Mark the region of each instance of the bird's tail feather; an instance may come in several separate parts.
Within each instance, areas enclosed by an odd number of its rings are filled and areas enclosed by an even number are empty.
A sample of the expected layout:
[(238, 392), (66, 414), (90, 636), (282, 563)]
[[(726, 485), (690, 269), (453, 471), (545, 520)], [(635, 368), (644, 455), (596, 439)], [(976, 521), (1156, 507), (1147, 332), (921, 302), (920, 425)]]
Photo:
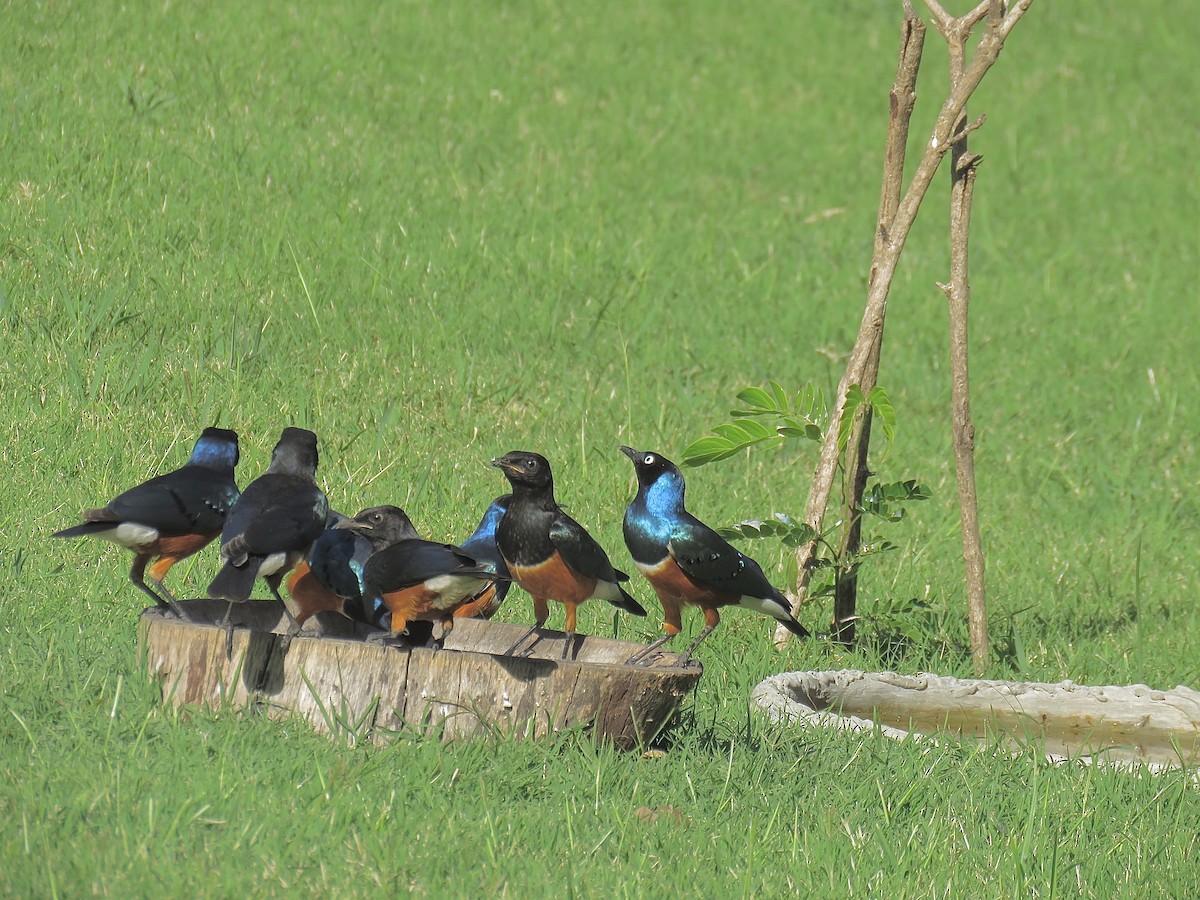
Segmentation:
[(238, 567), (228, 562), (223, 567), (208, 587), (208, 596), (213, 599), (222, 599), (233, 602), (243, 602), (250, 598), (261, 560), (252, 557), (245, 565)]
[(97, 534), (114, 529), (120, 523), (108, 522), (87, 522), (64, 529), (54, 533), (50, 536), (61, 538), (70, 538)]
[(792, 633), (799, 637), (805, 638), (812, 636), (809, 631), (789, 614), (784, 618), (778, 618), (777, 620)]
[(791, 612), (790, 605), (785, 595), (775, 590), (771, 596), (765, 597), (743, 596), (740, 605), (773, 618), (798, 637), (810, 637), (811, 633), (795, 619)]
[(774, 609), (768, 608), (768, 611), (775, 619), (792, 633), (799, 637), (810, 637), (811, 633), (795, 619), (790, 610), (790, 605), (781, 593), (771, 605)]
[(638, 601), (622, 588), (618, 584), (617, 589), (620, 596), (620, 600), (610, 600), (609, 602), (613, 605), (633, 615), (643, 617), (647, 615), (647, 611)]

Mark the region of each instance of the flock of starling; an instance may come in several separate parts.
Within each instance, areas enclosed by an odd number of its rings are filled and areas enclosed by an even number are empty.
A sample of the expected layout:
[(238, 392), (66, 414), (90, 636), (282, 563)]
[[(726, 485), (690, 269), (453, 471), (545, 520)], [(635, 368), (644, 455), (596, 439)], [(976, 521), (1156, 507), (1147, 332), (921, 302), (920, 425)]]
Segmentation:
[[(224, 621), (232, 645), (232, 609), (250, 599), (257, 578), (263, 579), (289, 619), (289, 634), (298, 634), (312, 615), (331, 610), (372, 627), (381, 638), (405, 636), (409, 642), (432, 640), (433, 622), (441, 625), (438, 648), (458, 616), (493, 617), (514, 582), (533, 598), (534, 626), (506, 652), (526, 654), (541, 637), (552, 599), (565, 607), (564, 660), (575, 644), (578, 605), (599, 598), (632, 615), (645, 616), (647, 611), (626, 589), (630, 577), (614, 567), (604, 549), (556, 503), (550, 463), (540, 454), (515, 450), (491, 461), (507, 478), (512, 491), (491, 502), (475, 532), (459, 546), (422, 539), (405, 512), (397, 506), (372, 506), (349, 518), (332, 511), (315, 478), (318, 461), (316, 434), (303, 428), (284, 428), (266, 472), (239, 491), (233, 474), (240, 455), (236, 431), (205, 428), (185, 465), (124, 491), (105, 506), (84, 512), (84, 523), (56, 532), (55, 537), (97, 536), (119, 544), (135, 554), (129, 579), (165, 611), (186, 619), (187, 613), (163, 583), (170, 568), (219, 537), (221, 567), (207, 589), (208, 597), (229, 602)], [(662, 603), (664, 636), (630, 656), (630, 664), (647, 663), (681, 628), (681, 607), (694, 605), (703, 611), (705, 626), (679, 661), (682, 666), (720, 621), (719, 609), (737, 605), (771, 617), (800, 637), (809, 633), (792, 615), (786, 597), (770, 584), (759, 565), (685, 510), (685, 482), (679, 469), (662, 455), (621, 446), (635, 468), (639, 490), (625, 512), (623, 528), (627, 551)], [(279, 592), (285, 581), (290, 603)]]

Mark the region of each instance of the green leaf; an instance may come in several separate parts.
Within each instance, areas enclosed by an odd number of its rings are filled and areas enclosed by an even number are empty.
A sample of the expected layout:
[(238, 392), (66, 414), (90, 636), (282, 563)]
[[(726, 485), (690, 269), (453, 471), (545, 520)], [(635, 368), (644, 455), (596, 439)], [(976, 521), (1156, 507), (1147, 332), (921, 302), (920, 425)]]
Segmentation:
[(723, 459), (735, 454), (740, 449), (722, 437), (707, 436), (699, 439), (684, 449), (683, 454), (683, 461), (686, 466), (693, 467), (698, 467), (717, 460)]
[(902, 505), (910, 501), (927, 500), (931, 493), (927, 487), (909, 478), (909, 480), (888, 483), (878, 482), (871, 482), (864, 491), (860, 512), (876, 516), (886, 521), (895, 522), (901, 521), (907, 514)]
[(717, 533), (728, 540), (738, 540), (744, 538), (758, 539), (765, 536), (762, 530), (763, 522), (753, 520), (746, 520), (727, 527), (718, 528)]
[(737, 399), (753, 410), (765, 412), (776, 412), (780, 411), (770, 394), (761, 388), (755, 387), (748, 387), (737, 393)]
[(853, 384), (848, 388), (845, 403), (839, 424), (838, 433), (838, 445), (839, 451), (844, 451), (848, 442), (849, 435), (854, 419), (863, 403), (865, 398), (859, 385)]
[(810, 543), (818, 537), (816, 530), (806, 523), (799, 523), (792, 528), (783, 539), (786, 544), (794, 548), (806, 544)]
[(756, 442), (770, 439), (777, 436), (776, 430), (768, 427), (760, 422), (754, 420), (740, 422), (740, 427)]
[(789, 547), (795, 547), (811, 541), (817, 536), (817, 532), (805, 522), (798, 523), (785, 513), (774, 513), (772, 519), (764, 521), (756, 520), (746, 520), (729, 527), (717, 529), (719, 534), (729, 540), (776, 538)]
[(776, 426), (776, 430), (782, 435), (790, 437), (801, 438), (818, 442), (822, 440), (823, 436), (820, 427), (812, 422), (806, 422), (791, 416), (783, 418), (781, 424)]
[(796, 408), (796, 411), (811, 421), (818, 422), (826, 420), (828, 416), (828, 409), (823, 392), (809, 384), (803, 386)]
[(749, 442), (749, 433), (739, 424), (727, 423), (723, 423), (712, 427), (714, 433), (732, 444), (744, 444)]
[(885, 455), (892, 445), (894, 441), (896, 421), (896, 412), (883, 386), (876, 385), (870, 392), (866, 401), (875, 412), (875, 420), (882, 428), (886, 441)]
[(776, 432), (757, 421), (744, 419), (736, 423), (723, 423), (716, 426), (712, 429), (717, 435), (730, 443), (736, 450), (745, 448), (764, 441), (778, 438)]
[(832, 597), (835, 593), (836, 587), (835, 583), (831, 581), (820, 585), (819, 587), (814, 588), (811, 584), (808, 593), (808, 597), (813, 601)]
[(779, 383), (773, 380), (769, 382), (775, 409), (781, 412), (786, 412), (789, 408), (787, 394)]

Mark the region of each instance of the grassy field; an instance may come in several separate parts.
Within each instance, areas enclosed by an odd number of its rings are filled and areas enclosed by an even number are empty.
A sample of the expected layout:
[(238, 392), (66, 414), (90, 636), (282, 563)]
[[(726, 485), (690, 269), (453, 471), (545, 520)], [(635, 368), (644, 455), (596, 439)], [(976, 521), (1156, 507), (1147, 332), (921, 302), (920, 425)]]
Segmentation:
[[(300, 722), (166, 709), (136, 664), (135, 624), (142, 597), (126, 581), (128, 557), (99, 542), (49, 542), (47, 535), (127, 486), (180, 463), (203, 425), (235, 427), (242, 436), (241, 484), (260, 472), (283, 425), (310, 426), (322, 439), (321, 482), (338, 510), (396, 501), (428, 535), (462, 539), (504, 482), (486, 460), (512, 448), (541, 450), (555, 464), (560, 498), (622, 564), (621, 515), (635, 484), (619, 442), (674, 455), (726, 415), (737, 389), (768, 380), (833, 388), (859, 321), (871, 242), (900, 4), (673, 3), (127, 4), (3, 3), (0, 18), (0, 330), (0, 452), (7, 474), (0, 513), (0, 889), (16, 896), (362, 894), (449, 896), (1200, 896), (1200, 798), (1192, 775), (1134, 776), (966, 746), (916, 747), (869, 737), (800, 734), (749, 714), (748, 691), (771, 672), (829, 667), (970, 674), (949, 430), (946, 313), (934, 281), (947, 277), (944, 178), (922, 213), (892, 295), (882, 374), (900, 418), (895, 447), (874, 465), (883, 479), (919, 478), (935, 495), (881, 534), (901, 546), (864, 570), (862, 644), (851, 653), (819, 640), (772, 651), (768, 620), (734, 612), (700, 652), (707, 672), (655, 757), (617, 753), (575, 733), (548, 743), (399, 741), (385, 748), (329, 742)], [(995, 655), (989, 677), (1200, 686), (1200, 501), (1195, 419), (1200, 183), (1194, 161), (1200, 91), (1190, 60), (1200, 28), (1180, 3), (1035, 3), (970, 109), (989, 118), (971, 144), (982, 155), (973, 232), (973, 389)], [(689, 473), (691, 509), (714, 524), (804, 507), (814, 456), (811, 450), (743, 456)], [(945, 49), (929, 34), (916, 145), (943, 94)], [(211, 547), (171, 576), (181, 596), (199, 595), (216, 569)], [(765, 543), (752, 548), (778, 585), (790, 580), (789, 551)], [(622, 636), (650, 639), (658, 624), (649, 587), (633, 582), (651, 617), (622, 623)], [(608, 612), (584, 608), (581, 630), (612, 632)], [(529, 599), (515, 590), (502, 616), (528, 622)], [(829, 608), (805, 609), (808, 626), (825, 631)], [(915, 597), (929, 612), (887, 615)]]

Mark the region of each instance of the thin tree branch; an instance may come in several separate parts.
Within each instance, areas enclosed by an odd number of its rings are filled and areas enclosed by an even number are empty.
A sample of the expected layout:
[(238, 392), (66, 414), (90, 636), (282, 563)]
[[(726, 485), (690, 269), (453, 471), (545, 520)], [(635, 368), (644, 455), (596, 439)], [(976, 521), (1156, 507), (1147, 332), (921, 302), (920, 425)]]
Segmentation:
[[(947, 297), (950, 327), (952, 440), (960, 509), (965, 577), (968, 601), (968, 625), (976, 674), (983, 674), (989, 653), (987, 628), (985, 572), (979, 521), (974, 461), (974, 428), (970, 413), (968, 324), (970, 299), (969, 264), (970, 214), (977, 168), (981, 158), (969, 152), (967, 138), (966, 107), (956, 127), (951, 160), (950, 231), (950, 282), (940, 286)], [(952, 88), (957, 87), (963, 77), (969, 27), (960, 24), (944, 32), (949, 48), (949, 75)]]
[[(878, 276), (878, 264), (888, 243), (903, 189), (904, 166), (912, 112), (916, 99), (916, 83), (922, 56), (926, 26), (916, 15), (909, 0), (905, 0), (897, 71), (889, 97), (889, 120), (870, 282), (873, 287)], [(837, 425), (832, 423), (823, 445), (804, 519), (819, 533), (838, 465)], [(881, 351), (883, 315), (868, 321), (872, 309), (868, 306), (856, 346), (867, 333), (870, 341), (862, 371), (855, 372), (856, 380), (850, 382), (851, 370), (849, 366), (839, 385), (832, 422), (839, 423), (849, 385), (857, 382), (868, 391), (874, 386)], [(797, 549), (798, 581), (796, 593), (790, 597), (794, 611), (798, 610), (810, 582), (817, 545), (816, 540)], [(854, 482), (861, 471), (865, 483), (867, 441), (862, 436), (869, 433), (869, 409), (856, 430), (851, 435), (846, 458), (856, 460)], [(844, 598), (835, 600), (834, 631), (840, 640), (853, 640), (853, 608)], [(840, 556), (849, 548), (857, 546), (860, 528), (855, 527), (855, 504), (847, 503), (848, 512)], [(778, 647), (790, 640), (790, 632), (780, 625), (773, 636)], [(850, 501), (856, 495), (852, 487)], [(861, 500), (861, 488), (856, 497)]]
[(981, 115), (972, 122), (963, 126), (958, 132), (952, 135), (949, 141), (952, 146), (964, 141), (970, 133), (982, 127), (986, 121), (986, 115)]
[(968, 243), (971, 202), (979, 157), (967, 155), (965, 149), (961, 167), (956, 164), (951, 206), (951, 278), (949, 284), (940, 286), (946, 294), (950, 319), (953, 443), (960, 508), (963, 545), (963, 555), (968, 604), (968, 624), (976, 672), (982, 674), (989, 655), (986, 606), (985, 559), (982, 548), (974, 463), (974, 443), (975, 431), (970, 412), (968, 349), (968, 314), (971, 296), (968, 275)]
[[(852, 647), (855, 637), (857, 614), (857, 568), (855, 560), (861, 545), (862, 521), (862, 500), (869, 475), (868, 458), (872, 419), (871, 406), (862, 405), (851, 428), (843, 457), (846, 461), (843, 480), (842, 533), (836, 556), (839, 563), (836, 572), (831, 638), (835, 641)], [(877, 259), (895, 216), (903, 189), (904, 167), (912, 113), (916, 99), (915, 85), (923, 52), (925, 28), (912, 9), (909, 0), (905, 0), (905, 17), (897, 76), (889, 96), (889, 126), (885, 152), (873, 259)], [(883, 329), (882, 321), (873, 341), (859, 384), (865, 395), (876, 386), (881, 356)]]
[[(919, 165), (889, 222), (881, 221), (877, 232), (866, 306), (857, 337), (834, 400), (831, 421), (815, 471), (804, 520), (819, 533), (838, 467), (837, 424), (841, 420), (849, 386), (862, 383), (868, 372), (876, 372), (889, 291), (904, 245), (921, 203), (945, 154), (960, 140), (966, 102), (996, 60), (1008, 35), (1034, 0), (1018, 0), (1005, 11), (1001, 0), (986, 0), (964, 19), (973, 22), (981, 10), (987, 14), (988, 26), (968, 66), (962, 72), (942, 106)], [(798, 577), (795, 591), (791, 597), (794, 612), (804, 603), (814, 567), (817, 544), (816, 540), (797, 549)], [(901, 69), (906, 61), (906, 49), (919, 29), (923, 42), (924, 26), (916, 16), (909, 1), (905, 0), (905, 18), (902, 30)], [(943, 11), (936, 0), (926, 0), (935, 18)], [(776, 632), (775, 643), (781, 646), (789, 637), (782, 628)], [(917, 43), (913, 72), (919, 67), (921, 44)], [(898, 71), (894, 92), (901, 86), (902, 71)]]

